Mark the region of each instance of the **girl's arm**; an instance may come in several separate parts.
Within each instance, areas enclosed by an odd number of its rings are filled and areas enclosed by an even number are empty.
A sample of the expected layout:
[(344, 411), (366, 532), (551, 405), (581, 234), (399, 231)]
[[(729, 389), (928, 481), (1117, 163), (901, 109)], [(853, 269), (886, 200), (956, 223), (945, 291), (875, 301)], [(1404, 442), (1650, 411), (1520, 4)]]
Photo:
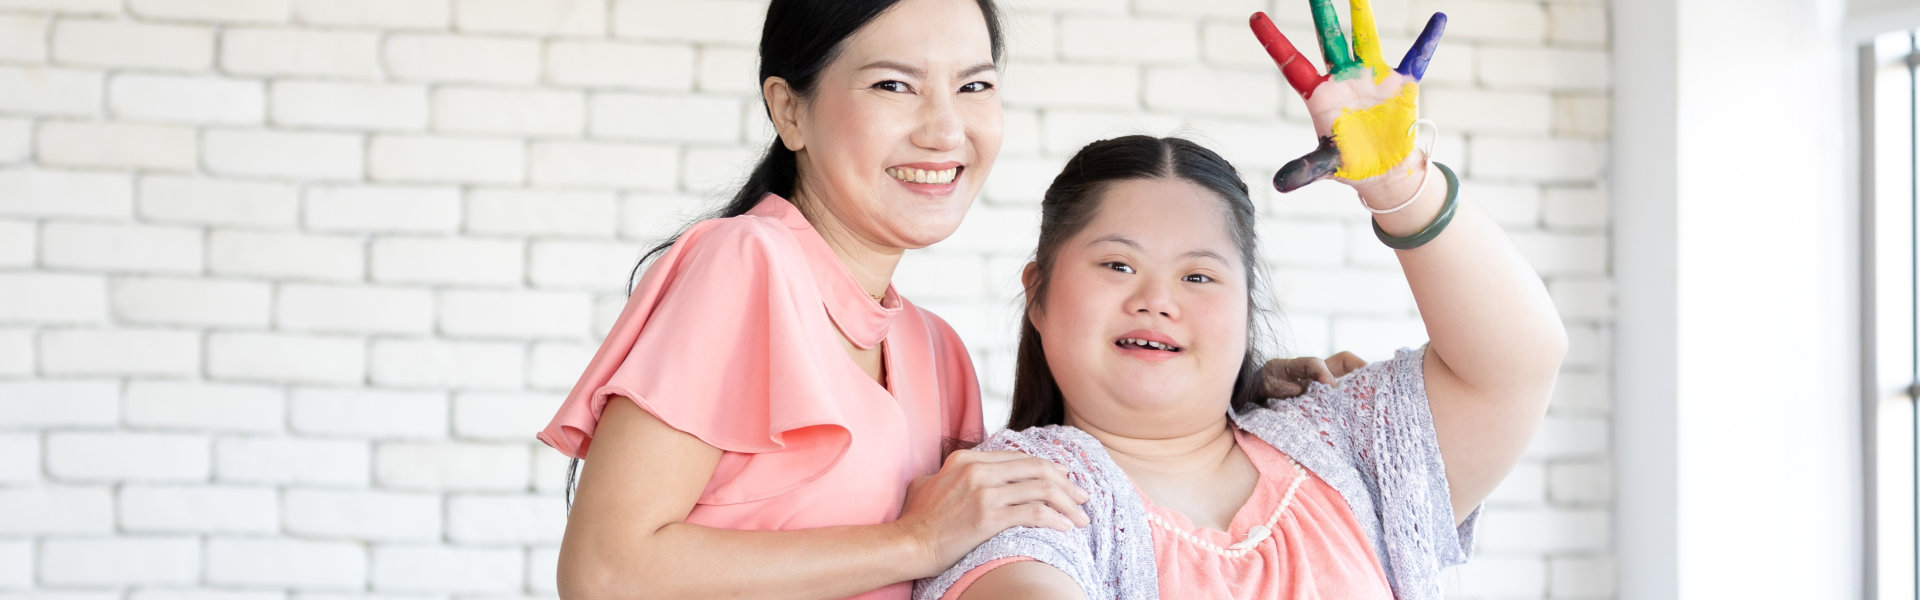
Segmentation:
[(991, 536), (1013, 525), (1065, 529), (1087, 521), (1077, 504), (1085, 498), (1052, 463), (1015, 452), (955, 452), (938, 473), (916, 481), (900, 519), (888, 524), (785, 531), (736, 531), (694, 525), (683, 522), (707, 484), (723, 452), (689, 434), (675, 430), (625, 398), (608, 402), (580, 478), (559, 558), (558, 583), (561, 596), (573, 599), (634, 598), (840, 598), (937, 573)]
[[(1540, 280), (1490, 217), (1471, 201), (1472, 190), (1464, 190), (1450, 224), (1428, 243), (1397, 253), (1430, 336), (1424, 376), (1457, 523), (1485, 498), (1516, 462), (1542, 417), (1567, 344), (1564, 328)], [(1391, 213), (1375, 214), (1375, 223), (1386, 236), (1408, 238), (1434, 224), (1450, 191), (1447, 178), (1416, 149), (1419, 83), (1436, 51), (1447, 17), (1436, 13), (1397, 67), (1385, 63), (1369, 0), (1351, 0), (1354, 39), (1350, 51), (1331, 0), (1311, 0), (1322, 52), (1330, 64), (1323, 76), (1262, 13), (1252, 18), (1252, 29), (1306, 103), (1320, 137), (1318, 149), (1287, 164), (1274, 179), (1282, 193), (1329, 177), (1351, 184), (1370, 208)]]
[(1008, 564), (995, 568), (978, 578), (958, 596), (958, 600), (1019, 600), (1024, 599), (1047, 600), (1084, 600), (1086, 596), (1077, 583), (1066, 573), (1048, 564), (1036, 561), (1022, 561)]

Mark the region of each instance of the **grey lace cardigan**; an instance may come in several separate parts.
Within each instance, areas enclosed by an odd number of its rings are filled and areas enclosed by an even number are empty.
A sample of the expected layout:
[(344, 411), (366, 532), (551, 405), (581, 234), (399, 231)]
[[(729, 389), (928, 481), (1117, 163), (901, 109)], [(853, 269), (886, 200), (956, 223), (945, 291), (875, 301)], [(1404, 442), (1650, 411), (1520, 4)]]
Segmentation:
[[(1424, 348), (1399, 350), (1393, 359), (1369, 365), (1343, 378), (1335, 388), (1314, 382), (1303, 396), (1275, 401), (1231, 416), (1236, 425), (1270, 443), (1330, 484), (1348, 503), (1384, 569), (1395, 597), (1402, 600), (1441, 598), (1440, 571), (1469, 559), (1478, 508), (1457, 529), (1423, 379)], [(1018, 432), (1002, 431), (980, 446), (981, 450), (1018, 450), (1068, 466), (1071, 478), (1093, 496), (1084, 506), (1091, 524), (1068, 532), (1024, 527), (1010, 529), (985, 542), (939, 576), (915, 582), (914, 600), (937, 600), (965, 573), (992, 560), (1027, 556), (1060, 569), (1078, 582), (1088, 599), (1157, 599), (1158, 589), (1151, 534), (1142, 503), (1127, 476), (1092, 436), (1069, 426), (1044, 426)]]

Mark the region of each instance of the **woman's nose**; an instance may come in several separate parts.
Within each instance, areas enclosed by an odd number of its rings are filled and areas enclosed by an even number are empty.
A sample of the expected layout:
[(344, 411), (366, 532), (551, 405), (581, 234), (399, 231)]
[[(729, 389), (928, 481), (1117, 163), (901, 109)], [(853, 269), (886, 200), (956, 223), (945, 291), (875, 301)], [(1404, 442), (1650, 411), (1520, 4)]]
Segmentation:
[(951, 99), (945, 98), (934, 98), (925, 105), (922, 111), (920, 127), (915, 130), (912, 141), (917, 146), (928, 150), (941, 151), (948, 151), (958, 148), (965, 140), (965, 126)]

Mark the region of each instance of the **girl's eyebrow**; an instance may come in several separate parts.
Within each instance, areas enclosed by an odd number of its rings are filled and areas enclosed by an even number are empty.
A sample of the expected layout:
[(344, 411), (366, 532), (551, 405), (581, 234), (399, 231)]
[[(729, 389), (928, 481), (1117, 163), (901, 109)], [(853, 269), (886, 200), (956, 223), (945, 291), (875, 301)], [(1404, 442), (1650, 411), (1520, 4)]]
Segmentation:
[[(1120, 234), (1110, 234), (1090, 241), (1086, 246), (1091, 246), (1103, 243), (1115, 243), (1123, 245), (1138, 251), (1144, 251), (1144, 247), (1135, 241)], [(1179, 256), (1183, 258), (1206, 258), (1215, 260), (1223, 264), (1232, 264), (1220, 254), (1211, 250), (1202, 248), (1187, 251)]]

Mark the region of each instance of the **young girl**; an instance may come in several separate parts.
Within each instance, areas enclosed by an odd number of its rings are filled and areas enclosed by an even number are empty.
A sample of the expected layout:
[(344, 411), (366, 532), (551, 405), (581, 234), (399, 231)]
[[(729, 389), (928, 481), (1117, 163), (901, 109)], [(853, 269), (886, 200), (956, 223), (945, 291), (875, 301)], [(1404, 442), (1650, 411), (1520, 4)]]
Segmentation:
[[(1022, 451), (1063, 465), (1092, 498), (1083, 506), (1091, 525), (1070, 531), (1016, 527), (993, 537), (940, 576), (917, 584), (916, 598), (1439, 598), (1439, 569), (1467, 560), (1477, 507), (1516, 461), (1542, 416), (1566, 345), (1564, 330), (1542, 284), (1487, 215), (1460, 197), (1453, 172), (1410, 152), (1379, 174), (1348, 181), (1375, 212), (1376, 234), (1396, 249), (1432, 341), (1292, 399), (1263, 400), (1256, 390), (1258, 358), (1250, 343), (1256, 278), (1254, 208), (1233, 167), (1212, 152), (1184, 140), (1136, 136), (1091, 143), (1069, 161), (1046, 195), (1036, 259), (1023, 274), (1028, 297), (1010, 426), (980, 449)], [(1323, 138), (1323, 149), (1282, 171), (1282, 188), (1361, 164), (1353, 149)], [(1391, 78), (1355, 77), (1327, 83), (1406, 85)], [(1341, 102), (1323, 86), (1312, 99)]]

